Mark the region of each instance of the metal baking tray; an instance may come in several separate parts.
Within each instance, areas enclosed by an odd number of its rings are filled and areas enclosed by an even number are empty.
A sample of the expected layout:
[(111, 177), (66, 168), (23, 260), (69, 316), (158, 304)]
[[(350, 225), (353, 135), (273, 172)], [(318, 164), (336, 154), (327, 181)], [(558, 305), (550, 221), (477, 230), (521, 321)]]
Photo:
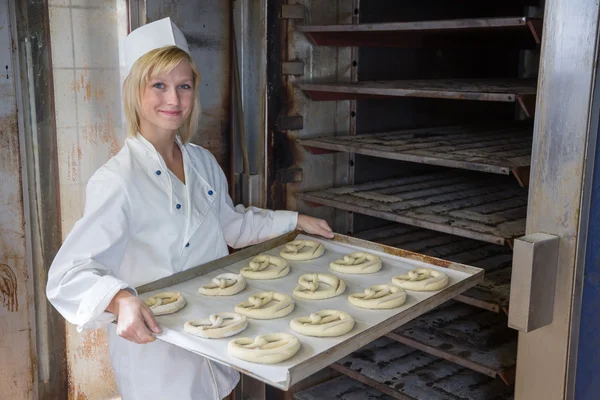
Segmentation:
[[(186, 306), (176, 313), (156, 317), (164, 332), (156, 338), (178, 346), (234, 368), (242, 373), (283, 390), (344, 357), (369, 343), (454, 297), (480, 282), (485, 272), (481, 269), (338, 234), (332, 240), (306, 235), (296, 231), (236, 252), (230, 255), (139, 287), (137, 291), (142, 299), (160, 291), (180, 291), (187, 300)], [(249, 320), (249, 328), (233, 337), (221, 339), (203, 339), (186, 333), (183, 329), (184, 322), (191, 319), (206, 318), (212, 313), (232, 311), (235, 305), (248, 299), (250, 295), (262, 291), (279, 291), (290, 295), (300, 276), (311, 271), (334, 274), (343, 279), (348, 287), (343, 295), (324, 300), (305, 300), (293, 298), (296, 303), (294, 311), (286, 317), (272, 320)], [(274, 280), (249, 280), (245, 290), (233, 296), (203, 296), (196, 290), (201, 286), (210, 282), (213, 277), (224, 272), (238, 272), (255, 256), (262, 253), (277, 255), (285, 244), (296, 239), (310, 239), (320, 241), (325, 247), (325, 254), (317, 259), (309, 261), (289, 261), (292, 270), (287, 276)], [(391, 277), (406, 273), (413, 268), (431, 268), (443, 271), (450, 277), (448, 287), (436, 292), (408, 292), (408, 298), (403, 306), (390, 310), (365, 310), (353, 306), (346, 300), (349, 294), (362, 293), (365, 288), (375, 284), (391, 283)], [(295, 356), (279, 364), (269, 365), (256, 364), (230, 357), (227, 353), (227, 343), (235, 337), (249, 337), (276, 332), (287, 332), (296, 335), (303, 345)], [(348, 312), (356, 321), (354, 329), (345, 335), (335, 338), (323, 338), (307, 337), (292, 331), (288, 324), (291, 319), (307, 315), (322, 309), (336, 309)], [(340, 274), (328, 268), (330, 262), (354, 251), (367, 251), (382, 258), (383, 268), (375, 274), (361, 275)]]

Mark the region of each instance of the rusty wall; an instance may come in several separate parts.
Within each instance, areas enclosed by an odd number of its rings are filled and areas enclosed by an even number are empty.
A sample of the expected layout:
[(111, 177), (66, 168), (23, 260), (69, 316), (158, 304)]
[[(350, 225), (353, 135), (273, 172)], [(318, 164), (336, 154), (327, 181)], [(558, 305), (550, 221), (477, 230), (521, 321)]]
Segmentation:
[[(62, 232), (64, 239), (82, 214), (85, 201), (85, 187), (92, 174), (122, 147), (126, 135), (123, 123), (120, 86), (121, 70), (120, 43), (127, 33), (127, 0), (49, 0), (49, 7), (58, 154)], [(74, 326), (66, 323), (69, 399), (105, 400), (118, 397), (108, 353), (107, 336), (105, 329), (78, 333)]]
[(28, 399), (33, 398), (34, 361), (32, 357), (34, 346), (31, 339), (31, 313), (33, 302), (26, 257), (25, 223), (17, 110), (16, 86), (15, 81), (18, 72), (15, 66), (15, 51), (8, 9), (8, 0), (0, 0), (0, 193), (0, 361), (0, 397), (13, 400)]
[(170, 16), (186, 37), (192, 56), (201, 74), (201, 83), (199, 91), (202, 108), (199, 131), (192, 141), (206, 148), (214, 155), (228, 178), (231, 173), (231, 67), (231, 39), (231, 1), (215, 0), (146, 0), (147, 10), (147, 23)]

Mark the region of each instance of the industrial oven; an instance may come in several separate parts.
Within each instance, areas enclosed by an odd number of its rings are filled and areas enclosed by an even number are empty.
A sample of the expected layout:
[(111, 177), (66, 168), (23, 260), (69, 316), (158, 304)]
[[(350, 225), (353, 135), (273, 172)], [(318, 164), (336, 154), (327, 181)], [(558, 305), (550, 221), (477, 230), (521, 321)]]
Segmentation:
[[(234, 202), (276, 209), (290, 209), (328, 220), (336, 232), (360, 240), (484, 270), (484, 281), (369, 343), (283, 392), (245, 375), (235, 394), (241, 399), (536, 399), (593, 398), (595, 385), (584, 349), (594, 328), (582, 298), (588, 289), (585, 264), (587, 240), (596, 234), (587, 224), (592, 211), (593, 177), (598, 111), (595, 89), (599, 5), (590, 0), (422, 1), (376, 0), (116, 0), (116, 14), (129, 30), (169, 15), (184, 32), (202, 75), (201, 98), (204, 112), (200, 132), (195, 141), (212, 151), (228, 176)], [(43, 99), (53, 98), (51, 59), (48, 34), (48, 4), (32, 1), (13, 4), (7, 20), (15, 25), (13, 56), (22, 66), (17, 88), (38, 88), (15, 97), (25, 105), (20, 116), (23, 163), (31, 173), (23, 177), (27, 217), (33, 221), (31, 274), (41, 280), (59, 241), (53, 229), (61, 224), (52, 210), (57, 207), (54, 125), (47, 120), (58, 104)], [(32, 357), (32, 380), (42, 398), (66, 397), (64, 379), (87, 368), (83, 361), (63, 356), (77, 339), (56, 334), (63, 321), (39, 299), (45, 283), (34, 281), (27, 289), (36, 296), (31, 327), (38, 357)], [(73, 16), (82, 2), (51, 2), (50, 7), (66, 7)], [(96, 337), (85, 346), (100, 348), (104, 340)], [(45, 193), (43, 208), (36, 205), (38, 194)], [(52, 150), (40, 156), (40, 147)]]

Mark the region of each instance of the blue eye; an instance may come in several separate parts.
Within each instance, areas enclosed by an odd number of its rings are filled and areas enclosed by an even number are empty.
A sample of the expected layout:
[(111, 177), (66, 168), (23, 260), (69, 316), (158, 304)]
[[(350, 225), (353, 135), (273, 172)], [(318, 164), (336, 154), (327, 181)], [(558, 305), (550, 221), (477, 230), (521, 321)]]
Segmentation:
[(180, 86), (183, 89), (188, 90), (192, 88), (191, 86), (187, 84), (184, 84)]
[(162, 83), (156, 83), (152, 86), (159, 89), (164, 89), (165, 87), (166, 86)]

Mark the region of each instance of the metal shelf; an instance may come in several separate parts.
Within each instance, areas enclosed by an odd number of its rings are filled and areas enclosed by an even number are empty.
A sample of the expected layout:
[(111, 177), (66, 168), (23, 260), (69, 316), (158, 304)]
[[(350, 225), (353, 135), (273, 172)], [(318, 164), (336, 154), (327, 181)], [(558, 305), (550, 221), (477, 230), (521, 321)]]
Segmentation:
[(513, 399), (513, 390), (499, 379), (494, 379), (463, 367), (459, 365), (412, 348), (389, 338), (380, 338), (336, 363), (331, 368), (378, 390), (396, 399), (409, 400), (425, 399), (448, 400), (468, 400), (491, 399), (504, 400)]
[(528, 123), (510, 123), (501, 125), (468, 125), (406, 130), (349, 136), (332, 136), (301, 140), (297, 142), (312, 152), (318, 154), (336, 151), (348, 152), (370, 156), (484, 172), (508, 175), (512, 173), (517, 179), (520, 185), (526, 186), (528, 182), (532, 143), (532, 125)]
[(314, 44), (321, 46), (395, 47), (423, 48), (440, 47), (452, 48), (461, 47), (506, 47), (533, 48), (541, 42), (542, 19), (522, 17), (509, 17), (507, 18), (486, 18), (422, 21), (413, 22), (379, 23), (347, 25), (310, 25), (300, 26), (296, 29), (308, 36)]
[(509, 248), (481, 242), (456, 236), (399, 224), (394, 224), (389, 226), (356, 233), (354, 236), (362, 239), (427, 255), (463, 264), (471, 265), (485, 270), (483, 282), (456, 297), (456, 300), (497, 313), (503, 311), (507, 313), (509, 302), (512, 261), (512, 252)]
[(356, 100), (366, 98), (389, 97), (413, 97), (464, 100), (506, 102), (518, 102), (529, 117), (534, 115), (537, 81), (521, 79), (473, 79), (469, 80), (461, 79), (442, 79), (438, 80), (409, 80), (387, 81), (368, 81), (337, 83), (309, 83), (299, 83), (295, 86), (304, 91), (313, 101)]
[(387, 337), (409, 346), (460, 365), (493, 378), (499, 377), (508, 385), (513, 385), (515, 376), (517, 347), (517, 332), (508, 328), (506, 316), (479, 309), (468, 305), (456, 302), (448, 302), (389, 333)]
[(382, 393), (354, 379), (345, 376), (341, 376), (297, 393), (293, 395), (293, 400), (316, 400), (331, 399), (354, 400), (392, 400), (393, 398)]
[(297, 196), (311, 205), (322, 205), (359, 213), (405, 224), (497, 244), (512, 244), (512, 239), (524, 235), (527, 200), (527, 190), (520, 187), (504, 177), (470, 172), (446, 172), (412, 176), (299, 194)]

